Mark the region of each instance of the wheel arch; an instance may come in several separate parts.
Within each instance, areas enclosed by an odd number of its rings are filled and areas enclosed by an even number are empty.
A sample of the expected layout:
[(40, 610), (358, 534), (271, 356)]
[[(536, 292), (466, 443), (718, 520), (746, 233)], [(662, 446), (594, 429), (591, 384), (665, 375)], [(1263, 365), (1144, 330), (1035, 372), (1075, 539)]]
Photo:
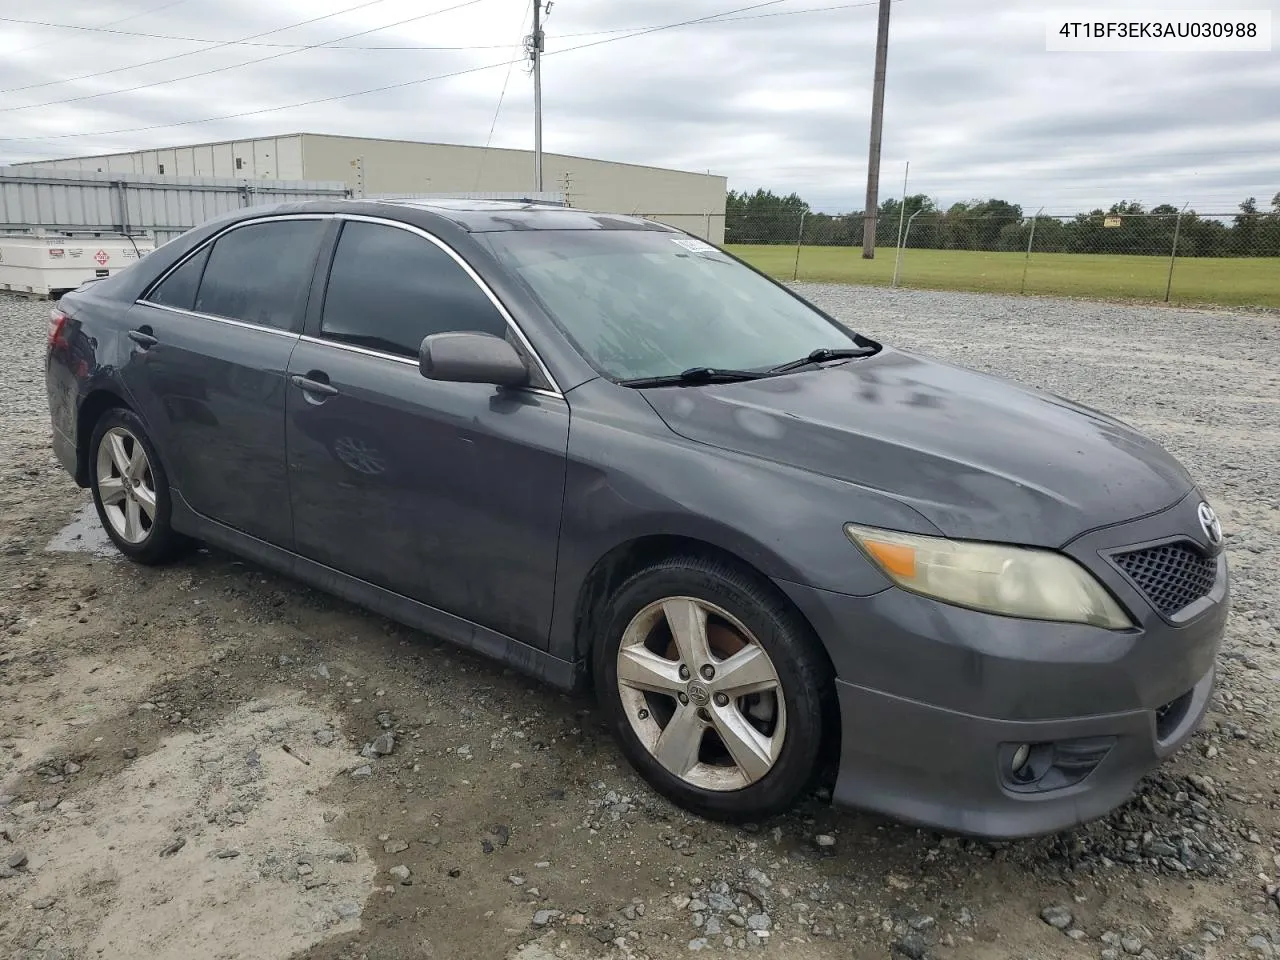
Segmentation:
[(636, 536), (614, 546), (596, 560), (579, 587), (574, 610), (574, 629), (576, 652), (584, 664), (584, 675), (590, 678), (602, 611), (607, 600), (633, 574), (660, 561), (676, 557), (691, 557), (721, 562), (745, 574), (797, 619), (817, 640), (817, 646), (830, 663), (830, 657), (812, 624), (797, 605), (760, 569), (733, 551), (712, 542), (688, 535), (661, 533)]
[(116, 391), (105, 388), (98, 388), (87, 394), (80, 404), (77, 413), (76, 442), (76, 467), (75, 480), (80, 487), (89, 487), (91, 480), (91, 471), (90, 467), (91, 455), (90, 445), (96, 424), (107, 411), (116, 408), (133, 409), (125, 399)]

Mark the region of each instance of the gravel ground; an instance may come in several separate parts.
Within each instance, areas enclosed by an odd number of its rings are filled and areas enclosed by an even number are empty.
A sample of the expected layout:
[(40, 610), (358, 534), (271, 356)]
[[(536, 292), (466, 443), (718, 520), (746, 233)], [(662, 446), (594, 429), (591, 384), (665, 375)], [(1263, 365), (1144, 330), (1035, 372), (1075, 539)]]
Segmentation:
[(977, 843), (831, 809), (820, 794), (779, 820), (738, 829), (699, 821), (651, 794), (628, 770), (587, 699), (563, 697), (489, 663), (215, 551), (200, 551), (170, 568), (143, 570), (102, 553), (92, 522), (63, 535), (59, 552), (47, 547), (88, 504), (51, 457), (41, 367), (48, 305), (0, 296), (0, 738), (0, 956), (46, 960), (96, 958), (517, 958), (528, 960), (754, 954), (793, 958), (1211, 958), (1280, 956), (1280, 836), (1275, 685), (1280, 673), (1280, 322), (1269, 316), (986, 296), (806, 285), (806, 294), (859, 329), (897, 345), (1013, 377), (1104, 409), (1149, 431), (1187, 464), (1218, 508), (1228, 535), (1236, 594), (1215, 701), (1202, 732), (1113, 816), (1058, 836), (1017, 843)]

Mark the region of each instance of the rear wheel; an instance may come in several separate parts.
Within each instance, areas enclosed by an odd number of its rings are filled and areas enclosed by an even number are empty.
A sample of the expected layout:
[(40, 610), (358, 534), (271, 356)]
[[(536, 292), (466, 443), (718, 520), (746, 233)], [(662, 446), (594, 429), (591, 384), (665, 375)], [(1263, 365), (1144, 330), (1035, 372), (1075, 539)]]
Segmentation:
[(130, 410), (118, 407), (107, 410), (96, 424), (90, 444), (93, 495), (98, 514), (105, 530), (120, 551), (131, 559), (144, 564), (159, 564), (171, 558), (188, 542), (170, 526), (171, 500), (167, 477), (140, 419)]
[(810, 629), (767, 586), (745, 572), (718, 561), (693, 557), (667, 560), (631, 576), (610, 600), (595, 662), (597, 690), (612, 727), (630, 761), (653, 786), (677, 804), (707, 816), (723, 819), (761, 819), (789, 808), (813, 781), (821, 755), (825, 721), (834, 696), (829, 665)]

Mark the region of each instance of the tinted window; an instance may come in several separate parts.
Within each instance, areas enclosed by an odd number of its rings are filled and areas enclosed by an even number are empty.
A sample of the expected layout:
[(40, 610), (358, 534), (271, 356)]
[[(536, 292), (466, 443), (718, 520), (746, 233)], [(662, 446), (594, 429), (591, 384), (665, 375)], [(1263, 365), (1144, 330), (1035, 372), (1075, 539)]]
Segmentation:
[(315, 258), (327, 222), (320, 220), (286, 220), (251, 225), (233, 230), (215, 242), (195, 302), (196, 311), (281, 329), (290, 329), (301, 315), (312, 276)]
[(209, 248), (206, 247), (179, 267), (151, 292), (148, 298), (153, 303), (189, 310), (192, 308), (200, 278), (209, 254)]
[(506, 321), (471, 277), (443, 250), (419, 236), (397, 228), (361, 222), (347, 222), (343, 228), (330, 274), (321, 324), (322, 333), (329, 338), (410, 357), (417, 357), (423, 337), (442, 332), (473, 331), (507, 336)]

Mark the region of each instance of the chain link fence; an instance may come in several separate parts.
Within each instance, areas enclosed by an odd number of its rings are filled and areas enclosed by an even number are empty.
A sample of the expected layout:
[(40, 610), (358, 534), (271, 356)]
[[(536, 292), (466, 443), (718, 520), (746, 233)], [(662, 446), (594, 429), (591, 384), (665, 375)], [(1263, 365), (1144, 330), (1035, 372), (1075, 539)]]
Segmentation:
[(649, 214), (650, 218), (681, 227), (726, 247), (759, 269), (786, 281), (855, 283), (968, 291), (1149, 300), (1173, 303), (1280, 307), (1280, 209), (1254, 214), (1181, 211), (1171, 208), (1140, 213), (975, 217), (928, 210), (878, 217), (875, 258), (862, 257), (864, 221), (861, 214), (837, 216), (790, 209), (768, 214)]

